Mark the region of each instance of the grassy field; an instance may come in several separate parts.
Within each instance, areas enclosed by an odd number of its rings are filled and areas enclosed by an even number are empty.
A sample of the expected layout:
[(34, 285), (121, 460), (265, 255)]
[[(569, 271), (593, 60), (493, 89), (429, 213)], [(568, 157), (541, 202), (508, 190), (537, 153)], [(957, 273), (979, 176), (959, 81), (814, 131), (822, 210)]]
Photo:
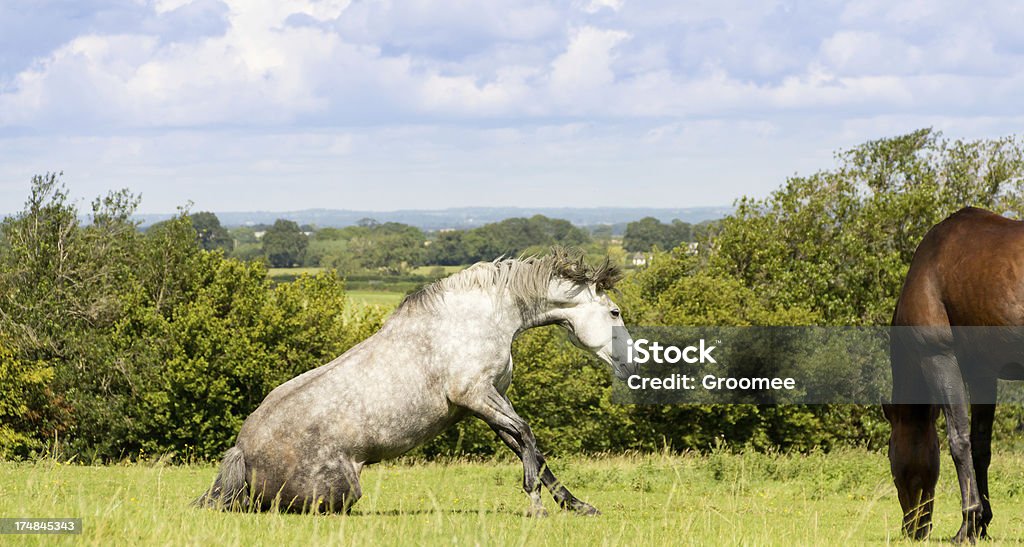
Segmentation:
[(292, 279), (303, 274), (314, 275), (327, 269), (320, 267), (296, 267), (292, 268), (267, 268), (267, 276), (272, 279), (283, 278)]
[[(292, 268), (268, 268), (268, 277), (272, 279), (282, 279), (291, 280), (303, 274), (314, 275), (327, 269), (322, 267), (296, 267)], [(454, 266), (420, 266), (408, 271), (408, 275), (414, 275), (428, 277), (433, 277), (438, 273), (442, 272), (445, 276), (465, 269), (467, 265), (458, 265)]]
[[(539, 519), (523, 517), (527, 499), (520, 491), (521, 467), (514, 461), (439, 463), (405, 463), (368, 467), (363, 474), (364, 497), (348, 516), (219, 513), (190, 507), (187, 503), (207, 486), (216, 472), (212, 466), (171, 466), (140, 464), (99, 467), (60, 464), (53, 461), (0, 464), (0, 517), (83, 517), (84, 536), (5, 536), (21, 544), (84, 543), (99, 545), (211, 544), (222, 545), (288, 544), (401, 545), (597, 545), (759, 544), (803, 545), (898, 542), (900, 514), (884, 454), (851, 450), (805, 456), (745, 454), (678, 455), (559, 459), (552, 462), (553, 469), (575, 493), (604, 511), (600, 517), (582, 517), (557, 511), (554, 502), (545, 496), (551, 516)], [(991, 544), (1024, 542), (1024, 453), (996, 454), (993, 464), (992, 493), (995, 502)], [(960, 518), (955, 478), (947, 455), (938, 496), (935, 541), (946, 539), (956, 531)]]
[(394, 308), (401, 302), (405, 295), (405, 293), (385, 291), (355, 290), (348, 290), (345, 294), (348, 299), (352, 302), (361, 305), (372, 305), (381, 306), (387, 308)]
[[(347, 290), (346, 294), (351, 302), (361, 305), (370, 305), (381, 306), (388, 309), (396, 307), (405, 296), (405, 291), (387, 290), (387, 285), (383, 285), (381, 290), (369, 290), (361, 289)], [(304, 274), (315, 275), (325, 269), (317, 267), (308, 267), (304, 268), (268, 268), (268, 278), (275, 282), (280, 283), (290, 282)]]
[[(379, 280), (369, 283), (363, 280), (349, 284), (350, 289), (345, 292), (352, 302), (363, 305), (370, 305), (381, 306), (388, 309), (396, 307), (408, 291), (417, 288), (428, 281), (414, 282), (393, 282), (386, 276), (381, 276)], [(326, 269), (318, 267), (308, 267), (304, 268), (268, 268), (268, 278), (277, 283), (287, 283), (304, 274), (314, 275)], [(437, 273), (435, 269), (443, 269), (445, 276), (462, 270), (466, 266), (422, 266), (413, 270), (408, 274), (422, 276), (429, 278)]]

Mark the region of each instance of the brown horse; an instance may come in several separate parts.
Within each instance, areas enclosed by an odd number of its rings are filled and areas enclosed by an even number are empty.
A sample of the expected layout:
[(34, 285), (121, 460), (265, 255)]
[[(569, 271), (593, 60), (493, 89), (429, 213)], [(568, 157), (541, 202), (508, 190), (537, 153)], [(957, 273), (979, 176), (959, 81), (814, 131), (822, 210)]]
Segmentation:
[(884, 412), (892, 427), (889, 448), (890, 465), (904, 517), (903, 530), (914, 539), (924, 539), (930, 531), (933, 501), (939, 470), (939, 448), (935, 422), (940, 410), (945, 414), (949, 446), (957, 473), (962, 502), (963, 522), (953, 541), (972, 541), (985, 535), (993, 514), (988, 495), (988, 469), (991, 457), (991, 439), (997, 379), (1024, 380), (1024, 328), (1009, 328), (1024, 325), (1024, 222), (1011, 220), (981, 209), (964, 208), (930, 229), (916, 250), (894, 314), (890, 356), (893, 375), (893, 404), (883, 404)]

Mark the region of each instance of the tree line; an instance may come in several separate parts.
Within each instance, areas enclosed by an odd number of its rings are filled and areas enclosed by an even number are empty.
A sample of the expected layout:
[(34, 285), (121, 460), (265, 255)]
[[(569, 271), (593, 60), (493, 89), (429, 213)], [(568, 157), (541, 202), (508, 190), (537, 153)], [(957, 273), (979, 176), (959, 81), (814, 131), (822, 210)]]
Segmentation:
[[(188, 214), (141, 234), (129, 219), (136, 199), (123, 191), (94, 202), (88, 222), (81, 223), (55, 176), (36, 177), (25, 210), (0, 224), (0, 403), (0, 455), (23, 458), (58, 447), (84, 461), (115, 459), (153, 452), (213, 459), (229, 446), (242, 420), (274, 385), (325, 362), (376, 330), (383, 318), (373, 308), (347, 310), (343, 284), (335, 275), (304, 276), (294, 283), (271, 285), (262, 262), (248, 262), (203, 249)], [(931, 226), (965, 205), (981, 206), (1019, 219), (1024, 212), (1024, 155), (1019, 139), (951, 140), (929, 129), (903, 135), (871, 141), (838, 154), (834, 168), (791, 178), (764, 200), (740, 199), (734, 212), (702, 236), (695, 252), (685, 245), (654, 253), (647, 266), (626, 277), (615, 296), (629, 325), (886, 325), (916, 245)], [(595, 359), (574, 348), (556, 326), (525, 333), (513, 346), (517, 374), (509, 394), (546, 451), (557, 454), (621, 450), (710, 449), (720, 445), (789, 450), (814, 450), (849, 444), (883, 447), (889, 431), (877, 407), (849, 405), (688, 405), (632, 406), (611, 403), (609, 372)], [(500, 445), (486, 425), (470, 419), (437, 438), (418, 452), (425, 455), (495, 452)], [(1003, 404), (997, 412), (997, 440), (1011, 434), (1022, 418), (1021, 408)]]
[[(273, 224), (226, 229), (213, 212), (199, 212), (189, 215), (201, 247), (207, 250), (221, 249), (229, 256), (246, 260), (263, 260), (271, 267), (317, 266), (334, 269), (344, 274), (370, 271), (385, 274), (403, 274), (416, 267), (426, 265), (464, 265), (500, 257), (543, 252), (552, 245), (588, 248), (594, 256), (605, 252), (613, 234), (600, 226), (590, 230), (576, 226), (566, 220), (537, 215), (529, 218), (512, 218), (467, 230), (445, 230), (429, 233), (410, 225), (394, 222), (381, 223), (367, 217), (355, 225), (341, 228), (302, 226), (291, 220), (279, 219)], [(683, 243), (694, 241), (715, 225), (709, 222), (693, 225), (677, 220), (667, 223), (648, 217), (626, 225), (621, 247), (630, 252), (648, 252), (654, 249), (671, 249)]]
[(665, 224), (655, 217), (647, 217), (627, 224), (623, 239), (623, 247), (626, 251), (646, 253), (656, 248), (663, 251), (673, 249), (684, 243), (696, 242), (701, 239), (706, 239), (716, 225), (717, 221), (708, 221), (699, 223), (695, 225), (677, 219)]

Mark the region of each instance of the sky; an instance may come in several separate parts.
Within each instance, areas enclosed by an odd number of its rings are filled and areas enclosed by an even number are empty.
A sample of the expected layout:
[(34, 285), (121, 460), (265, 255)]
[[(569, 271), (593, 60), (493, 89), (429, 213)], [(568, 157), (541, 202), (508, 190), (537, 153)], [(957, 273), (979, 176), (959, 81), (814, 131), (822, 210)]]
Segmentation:
[(951, 138), (992, 138), (1019, 133), (1024, 113), (1024, 3), (1000, 1), (780, 1), (572, 0), (567, 2), (428, 0), (84, 0), (58, 1), (0, 0), (0, 213), (20, 210), (34, 174), (61, 170), (72, 195), (83, 202), (124, 186), (143, 196), (140, 212), (168, 212), (191, 202), (193, 210), (236, 211), (324, 208), (383, 210), (476, 206), (577, 207), (621, 206), (686, 207), (728, 205), (741, 195), (763, 197), (793, 175), (833, 167), (834, 152), (874, 139), (932, 126)]

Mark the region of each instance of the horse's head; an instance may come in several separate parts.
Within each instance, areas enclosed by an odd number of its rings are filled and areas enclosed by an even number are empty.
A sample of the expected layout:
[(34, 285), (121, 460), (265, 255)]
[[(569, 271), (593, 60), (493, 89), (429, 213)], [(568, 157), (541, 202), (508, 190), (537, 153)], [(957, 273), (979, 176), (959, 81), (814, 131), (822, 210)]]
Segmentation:
[(593, 283), (579, 283), (557, 278), (552, 282), (548, 300), (554, 307), (549, 314), (555, 323), (566, 329), (573, 344), (580, 348), (591, 352), (611, 366), (616, 377), (624, 379), (634, 372), (633, 367), (628, 361), (626, 348), (631, 338), (625, 328), (619, 307), (613, 302), (608, 293)]
[(939, 473), (939, 448), (935, 422), (938, 415), (938, 407), (934, 405), (918, 404), (894, 404), (882, 403), (883, 411), (892, 428), (888, 451), (891, 469), (903, 514), (903, 529), (908, 536), (915, 539), (925, 539), (930, 531), (935, 488)]

